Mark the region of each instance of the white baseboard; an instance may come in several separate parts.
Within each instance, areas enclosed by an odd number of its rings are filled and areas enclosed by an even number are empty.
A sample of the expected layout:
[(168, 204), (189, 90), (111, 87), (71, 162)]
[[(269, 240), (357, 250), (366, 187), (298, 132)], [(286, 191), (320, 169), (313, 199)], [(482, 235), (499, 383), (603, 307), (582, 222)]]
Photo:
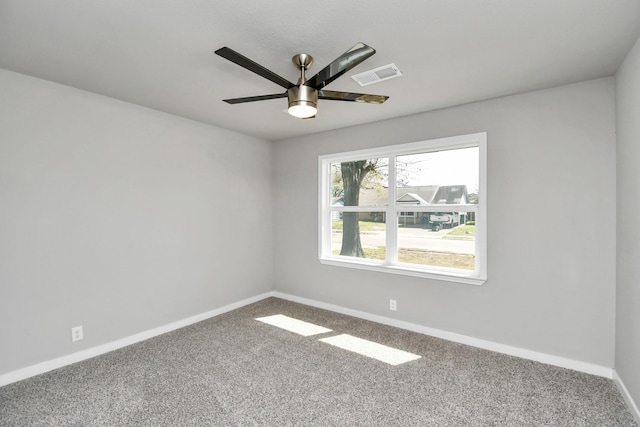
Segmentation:
[(165, 333), (211, 318), (272, 296), (270, 292), (239, 301), (219, 308), (136, 334), (104, 344), (24, 368), (0, 375), (0, 387), (15, 382), (59, 368), (116, 350), (120, 348), (146, 340)]
[(518, 357), (543, 363), (612, 379), (614, 369), (598, 365), (566, 358), (551, 355), (471, 337), (459, 334), (436, 329), (412, 323), (359, 311), (279, 292), (272, 292), (273, 296), (279, 298), (351, 316), (423, 334), (500, 353)]
[(631, 412), (634, 417), (636, 424), (640, 425), (640, 411), (638, 407), (631, 396), (628, 390), (616, 371), (614, 369), (613, 375), (613, 379), (620, 392), (625, 400)]

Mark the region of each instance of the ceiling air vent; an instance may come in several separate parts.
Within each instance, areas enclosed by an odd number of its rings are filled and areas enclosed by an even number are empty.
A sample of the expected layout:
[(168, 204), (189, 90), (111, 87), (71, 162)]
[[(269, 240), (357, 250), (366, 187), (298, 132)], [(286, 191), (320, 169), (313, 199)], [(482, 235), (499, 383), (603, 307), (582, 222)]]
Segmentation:
[(360, 86), (364, 86), (390, 79), (402, 76), (401, 72), (399, 70), (395, 64), (389, 64), (384, 66), (380, 67), (361, 73), (351, 76), (352, 79), (357, 82)]

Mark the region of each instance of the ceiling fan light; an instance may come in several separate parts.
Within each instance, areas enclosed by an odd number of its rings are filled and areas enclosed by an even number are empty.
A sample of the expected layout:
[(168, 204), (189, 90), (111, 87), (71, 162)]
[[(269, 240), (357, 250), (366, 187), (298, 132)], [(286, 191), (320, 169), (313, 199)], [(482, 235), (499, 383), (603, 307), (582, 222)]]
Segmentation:
[(293, 116), (299, 118), (307, 118), (315, 116), (317, 112), (318, 91), (314, 88), (303, 85), (299, 85), (288, 89), (288, 113)]
[(288, 113), (293, 116), (299, 118), (307, 118), (312, 117), (317, 114), (317, 109), (314, 105), (310, 105), (303, 101), (300, 101), (294, 105), (290, 105), (288, 109)]

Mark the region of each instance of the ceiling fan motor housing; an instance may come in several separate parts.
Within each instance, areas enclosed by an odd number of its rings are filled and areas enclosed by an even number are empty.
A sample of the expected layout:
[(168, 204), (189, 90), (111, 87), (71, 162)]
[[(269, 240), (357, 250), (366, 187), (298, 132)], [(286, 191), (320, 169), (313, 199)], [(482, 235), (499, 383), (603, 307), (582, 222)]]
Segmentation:
[(303, 85), (298, 85), (292, 87), (288, 89), (287, 93), (288, 97), (288, 107), (303, 105), (312, 107), (317, 108), (318, 98), (318, 91), (311, 87)]

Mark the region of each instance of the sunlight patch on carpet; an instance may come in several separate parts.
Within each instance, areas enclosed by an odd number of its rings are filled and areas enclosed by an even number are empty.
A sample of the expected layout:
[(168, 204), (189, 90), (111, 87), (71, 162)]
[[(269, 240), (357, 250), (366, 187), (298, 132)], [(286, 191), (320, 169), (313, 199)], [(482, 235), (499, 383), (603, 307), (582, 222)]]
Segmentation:
[(343, 334), (335, 336), (321, 339), (319, 341), (350, 351), (381, 361), (394, 366), (421, 358), (421, 356), (363, 339), (346, 334)]
[(309, 336), (331, 332), (332, 330), (315, 324), (303, 321), (283, 315), (279, 314), (265, 317), (257, 318), (255, 320), (293, 332), (303, 336)]

